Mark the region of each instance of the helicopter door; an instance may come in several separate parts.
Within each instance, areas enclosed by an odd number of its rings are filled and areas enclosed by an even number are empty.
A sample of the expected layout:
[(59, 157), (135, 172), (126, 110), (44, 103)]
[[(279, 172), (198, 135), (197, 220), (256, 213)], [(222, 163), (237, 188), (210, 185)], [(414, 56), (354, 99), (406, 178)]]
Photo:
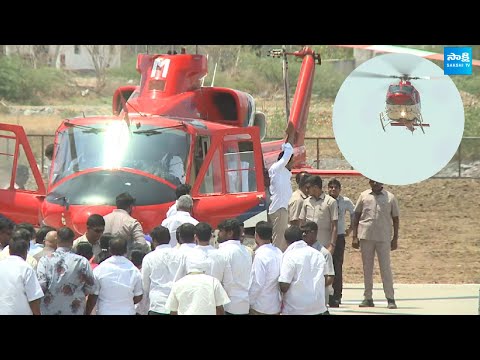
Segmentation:
[(194, 216), (197, 220), (206, 222), (215, 227), (223, 220), (230, 218), (236, 218), (245, 223), (245, 227), (254, 227), (257, 221), (266, 220), (258, 214), (264, 214), (266, 209), (262, 167), (263, 159), (257, 127), (243, 129), (239, 128), (217, 131), (212, 136), (212, 143), (192, 189), (192, 196), (194, 200)]
[[(0, 124), (0, 213), (17, 223), (26, 222), (39, 226), (39, 212), (40, 206), (46, 193), (45, 186), (39, 169), (30, 147), (29, 143), (22, 126), (6, 124)], [(43, 154), (43, 149), (41, 149), (39, 154)]]

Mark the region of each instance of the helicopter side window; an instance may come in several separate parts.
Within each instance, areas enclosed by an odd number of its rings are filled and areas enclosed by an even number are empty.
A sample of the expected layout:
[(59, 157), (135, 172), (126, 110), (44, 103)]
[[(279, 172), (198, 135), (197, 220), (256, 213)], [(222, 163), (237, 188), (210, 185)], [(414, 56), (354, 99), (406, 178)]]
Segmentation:
[(213, 157), (209, 165), (202, 182), (199, 192), (201, 194), (207, 194), (222, 193), (222, 182), (221, 175), (218, 169), (220, 169), (220, 153), (218, 148), (215, 152)]
[(253, 150), (253, 143), (249, 141), (233, 142), (226, 142), (225, 140), (224, 147), (225, 179), (226, 179), (227, 191), (229, 193), (248, 192), (257, 191), (255, 171), (255, 166)]
[(15, 149), (16, 141), (15, 136), (12, 132), (0, 131), (0, 189), (6, 189), (10, 187), (11, 178), (12, 176), (13, 162), (15, 153)]

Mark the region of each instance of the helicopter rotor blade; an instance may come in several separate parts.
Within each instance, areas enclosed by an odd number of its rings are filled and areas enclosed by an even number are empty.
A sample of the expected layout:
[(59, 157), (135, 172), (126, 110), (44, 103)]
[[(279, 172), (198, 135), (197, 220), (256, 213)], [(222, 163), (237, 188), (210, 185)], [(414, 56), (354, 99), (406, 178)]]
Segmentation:
[(408, 61), (405, 61), (405, 57), (398, 55), (400, 56), (394, 56), (382, 57), (383, 62), (389, 65), (397, 72), (399, 76), (408, 77), (422, 62), (424, 58), (412, 56), (408, 57)]
[(351, 73), (352, 78), (353, 77), (357, 77), (372, 78), (401, 78), (400, 76), (392, 75), (388, 75), (376, 73), (361, 71), (356, 71), (356, 70)]
[(441, 75), (439, 76), (420, 76), (408, 77), (409, 80), (439, 80), (446, 79), (449, 77), (445, 75)]

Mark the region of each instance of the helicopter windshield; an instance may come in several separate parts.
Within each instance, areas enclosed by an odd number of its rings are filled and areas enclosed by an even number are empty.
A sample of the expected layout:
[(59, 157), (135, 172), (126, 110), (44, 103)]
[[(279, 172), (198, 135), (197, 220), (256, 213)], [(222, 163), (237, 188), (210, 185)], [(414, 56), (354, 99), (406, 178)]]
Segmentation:
[(411, 94), (412, 92), (412, 86), (406, 85), (401, 86), (397, 85), (391, 85), (389, 89), (389, 92), (394, 93), (402, 93)]
[(106, 124), (95, 124), (91, 126), (87, 126), (72, 124), (65, 124), (69, 127), (58, 134), (58, 143), (51, 182), (53, 184), (71, 174), (93, 168), (110, 169), (130, 168), (149, 173), (162, 178), (176, 185), (185, 182), (185, 167), (189, 151), (190, 137), (183, 125), (161, 127), (150, 125), (135, 126), (131, 124), (130, 130), (125, 122), (117, 120)]

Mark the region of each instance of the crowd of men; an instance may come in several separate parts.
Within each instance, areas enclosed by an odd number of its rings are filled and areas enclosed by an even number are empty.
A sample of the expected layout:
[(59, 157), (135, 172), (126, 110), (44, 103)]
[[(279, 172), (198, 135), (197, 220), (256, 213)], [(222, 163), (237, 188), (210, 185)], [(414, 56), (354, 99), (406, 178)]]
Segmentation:
[[(43, 226), (37, 230), (30, 224), (16, 224), (0, 214), (0, 314), (69, 315), (166, 315), (170, 314), (229, 315), (329, 315), (328, 307), (340, 307), (342, 298), (345, 237), (352, 233), (352, 248), (361, 249), (365, 290), (361, 307), (374, 307), (372, 295), (374, 257), (377, 252), (385, 295), (390, 309), (396, 309), (389, 252), (398, 248), (399, 212), (396, 196), (382, 188), (383, 184), (370, 180), (370, 189), (361, 193), (356, 203), (341, 195), (341, 182), (334, 178), (327, 183), (328, 193), (324, 192), (322, 178), (304, 172), (296, 175), (297, 191), (291, 192), (291, 171), (293, 131), (290, 125), (279, 159), (269, 170), (271, 199), (268, 221), (257, 222), (255, 229), (255, 251), (244, 244), (244, 225), (236, 219), (226, 219), (213, 228), (207, 223), (195, 220), (189, 184), (180, 184), (176, 190), (177, 200), (168, 211), (165, 220), (148, 234), (144, 234), (141, 224), (131, 215), (135, 200), (129, 193), (119, 194), (116, 199), (116, 210), (104, 216), (93, 214), (86, 220), (86, 233), (79, 237), (68, 227), (54, 228)], [(351, 218), (347, 229), (345, 218), (347, 211)]]

